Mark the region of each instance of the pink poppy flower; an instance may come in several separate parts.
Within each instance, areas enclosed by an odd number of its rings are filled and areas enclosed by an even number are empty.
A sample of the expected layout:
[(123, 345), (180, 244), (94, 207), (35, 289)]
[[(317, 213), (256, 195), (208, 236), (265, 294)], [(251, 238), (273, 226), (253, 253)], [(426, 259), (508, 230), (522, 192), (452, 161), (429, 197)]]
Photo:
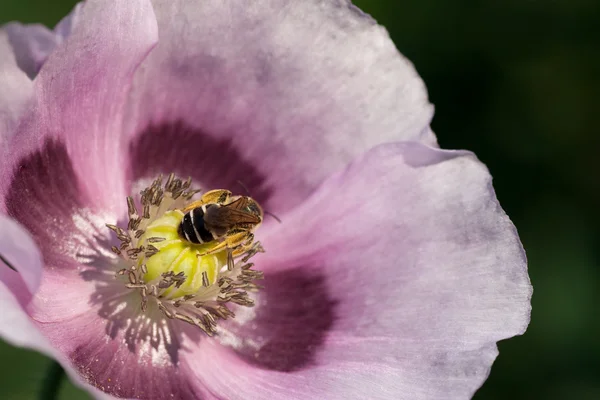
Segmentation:
[[(484, 382), (497, 355), (496, 341), (523, 333), (529, 321), (531, 292), (524, 253), (515, 229), (497, 202), (488, 171), (470, 152), (439, 150), (429, 125), (433, 112), (423, 84), (411, 64), (397, 52), (384, 29), (345, 0), (159, 0), (87, 1), (51, 31), (39, 26), (8, 24), (0, 30), (0, 254), (16, 271), (0, 265), (0, 335), (13, 344), (39, 350), (59, 361), (73, 380), (99, 398), (258, 399), (466, 399)], [(267, 251), (252, 258), (253, 268), (241, 257), (253, 251), (246, 249), (230, 267), (218, 255), (177, 275), (167, 264), (152, 282), (144, 263), (166, 253), (149, 236), (150, 224), (191, 201), (191, 188), (228, 189), (242, 195), (240, 180), (262, 207), (280, 217), (282, 224), (266, 215), (250, 249)], [(193, 178), (192, 188), (172, 179), (141, 201), (139, 192), (160, 175), (172, 174)], [(119, 243), (105, 224), (122, 225), (120, 258), (110, 250)], [(135, 252), (138, 245), (154, 254)]]

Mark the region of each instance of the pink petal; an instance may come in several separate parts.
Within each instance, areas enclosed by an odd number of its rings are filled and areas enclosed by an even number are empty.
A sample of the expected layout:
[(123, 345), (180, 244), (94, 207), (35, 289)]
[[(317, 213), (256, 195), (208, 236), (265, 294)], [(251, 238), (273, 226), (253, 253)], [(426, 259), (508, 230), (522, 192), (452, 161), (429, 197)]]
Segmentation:
[(44, 62), (59, 42), (60, 38), (52, 31), (41, 24), (22, 24), (17, 22), (13, 22), (7, 24), (3, 27), (7, 33), (11, 44), (14, 50), (17, 62), (20, 68), (32, 79), (36, 76)]
[(423, 83), (408, 60), (399, 54), (383, 28), (348, 2), (336, 0), (319, 1), (257, 0), (250, 5), (240, 0), (154, 0), (159, 25), (160, 43), (137, 73), (129, 113), (133, 117), (131, 129), (135, 137), (131, 150), (133, 180), (173, 171), (191, 175), (206, 187), (228, 187), (240, 190), (237, 180), (241, 180), (259, 200), (271, 199), (266, 204), (273, 212), (283, 212), (298, 204), (331, 173), (374, 145), (393, 140), (434, 140), (427, 129), (433, 112)]
[(78, 3), (73, 11), (59, 22), (53, 31), (40, 24), (23, 24), (16, 22), (7, 23), (3, 28), (7, 33), (10, 42), (15, 53), (17, 62), (20, 68), (32, 79), (36, 76), (44, 63), (52, 51), (69, 36), (75, 23), (79, 20), (83, 3)]
[(73, 382), (93, 395), (98, 399), (111, 399), (113, 398), (86, 383), (63, 354), (54, 347), (31, 319), (23, 308), (31, 297), (31, 290), (36, 279), (32, 279), (32, 275), (41, 268), (42, 262), (38, 250), (28, 237), (26, 233), (13, 222), (0, 215), (0, 236), (20, 239), (14, 248), (9, 248), (10, 244), (4, 241), (0, 242), (0, 253), (8, 259), (14, 267), (18, 268), (19, 272), (12, 271), (0, 261), (0, 304), (2, 304), (2, 313), (0, 313), (0, 337), (13, 345), (37, 350), (59, 361)]
[(60, 42), (64, 41), (73, 31), (74, 26), (79, 23), (82, 17), (82, 10), (86, 2), (81, 2), (76, 4), (72, 11), (66, 16), (56, 25), (54, 29), (54, 33), (60, 38)]
[[(0, 215), (0, 236), (2, 239), (0, 242), (0, 255), (17, 271), (27, 288), (26, 292), (35, 293), (39, 287), (40, 283), (43, 265), (40, 261), (41, 255), (29, 233), (23, 229), (20, 225), (6, 216)], [(6, 269), (6, 267), (0, 260), (0, 269)], [(17, 293), (17, 295), (24, 295), (24, 293)]]
[[(251, 393), (254, 399), (351, 398), (388, 399), (467, 399), (483, 383), (497, 354), (495, 342), (524, 332), (529, 321), (531, 288), (527, 274), (525, 256), (513, 225), (497, 203), (487, 169), (469, 153), (436, 150), (416, 143), (381, 145), (327, 181), (309, 200), (260, 238), (268, 252), (256, 261), (266, 272), (265, 289), (258, 294), (255, 318), (240, 326), (230, 325), (223, 341), (233, 349), (214, 348), (186, 356), (186, 360), (218, 397), (241, 400)], [(208, 367), (201, 364), (208, 359), (219, 360)]]
[(17, 65), (13, 50), (8, 39), (8, 34), (2, 29), (0, 29), (0, 159), (6, 160), (8, 149), (8, 143), (11, 139), (18, 120), (27, 104), (32, 99), (33, 87), (32, 83)]
[[(14, 168), (20, 160), (38, 149), (52, 138), (55, 143), (64, 143), (74, 164), (81, 188), (86, 192), (94, 205), (107, 210), (121, 211), (126, 188), (124, 183), (122, 133), (123, 106), (135, 70), (157, 41), (157, 27), (151, 3), (147, 0), (119, 2), (88, 1), (82, 9), (77, 23), (68, 39), (51, 54), (35, 80), (35, 104), (21, 124), (15, 138), (13, 155), (7, 164)], [(3, 178), (5, 186), (11, 178), (11, 167)]]

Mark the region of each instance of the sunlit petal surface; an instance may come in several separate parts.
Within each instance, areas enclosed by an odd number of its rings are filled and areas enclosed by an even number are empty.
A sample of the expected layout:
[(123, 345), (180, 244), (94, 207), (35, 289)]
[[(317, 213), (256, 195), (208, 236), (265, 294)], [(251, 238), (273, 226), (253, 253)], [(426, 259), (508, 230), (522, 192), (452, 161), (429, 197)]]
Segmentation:
[[(79, 6), (52, 31), (38, 25), (7, 24), (0, 32), (0, 155), (5, 157), (0, 176), (0, 251), (6, 264), (0, 270), (0, 298), (6, 310), (0, 321), (2, 337), (15, 345), (31, 347), (59, 360), (74, 381), (98, 397), (206, 399), (467, 399), (483, 383), (497, 354), (496, 341), (523, 333), (529, 321), (531, 291), (524, 253), (515, 229), (497, 202), (487, 169), (469, 152), (439, 150), (429, 125), (433, 112), (423, 84), (410, 62), (398, 53), (384, 29), (345, 0), (259, 0), (91, 1)], [(178, 313), (193, 296), (174, 301), (166, 312), (157, 288), (145, 285), (138, 238), (147, 258), (163, 250), (150, 246), (141, 221), (163, 221), (152, 213), (187, 212), (161, 209), (163, 195), (182, 209), (194, 193), (170, 189), (169, 182), (140, 197), (140, 192), (160, 175), (189, 176), (203, 190), (225, 189), (254, 198), (265, 210), (264, 221), (233, 263), (214, 270), (195, 288), (216, 297), (188, 306), (206, 319), (199, 322)], [(264, 248), (249, 265), (237, 258), (253, 256)]]

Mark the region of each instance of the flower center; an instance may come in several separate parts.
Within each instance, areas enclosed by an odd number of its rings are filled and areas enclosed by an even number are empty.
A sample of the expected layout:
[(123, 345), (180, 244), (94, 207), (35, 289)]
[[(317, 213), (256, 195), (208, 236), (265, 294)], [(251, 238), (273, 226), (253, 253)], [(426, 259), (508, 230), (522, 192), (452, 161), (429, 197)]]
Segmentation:
[(262, 210), (252, 198), (241, 196), (232, 196), (226, 189), (207, 192), (200, 200), (192, 201), (192, 197), (200, 190), (190, 190), (191, 180), (182, 181), (171, 174), (163, 186), (161, 176), (141, 192), (141, 214), (132, 196), (127, 198), (129, 222), (126, 229), (107, 224), (121, 242), (120, 246), (111, 249), (125, 261), (127, 267), (118, 271), (117, 275), (128, 288), (139, 291), (142, 311), (146, 311), (150, 302), (154, 302), (166, 317), (183, 321), (195, 325), (211, 336), (216, 332), (216, 320), (235, 317), (228, 303), (252, 307), (254, 303), (247, 293), (260, 289), (253, 281), (263, 277), (262, 272), (252, 270), (253, 265), (247, 261), (257, 253), (264, 251), (259, 242), (255, 241), (252, 232), (262, 220)]

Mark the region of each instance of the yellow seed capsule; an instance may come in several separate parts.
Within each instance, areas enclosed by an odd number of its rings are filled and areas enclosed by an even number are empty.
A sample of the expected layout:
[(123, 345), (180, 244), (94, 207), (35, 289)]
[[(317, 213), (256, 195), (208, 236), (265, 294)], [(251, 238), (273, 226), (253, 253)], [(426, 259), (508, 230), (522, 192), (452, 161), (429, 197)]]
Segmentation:
[(152, 310), (160, 310), (165, 317), (196, 326), (211, 337), (217, 332), (217, 320), (235, 317), (229, 307), (229, 303), (250, 307), (255, 305), (250, 293), (260, 288), (253, 282), (263, 278), (263, 273), (252, 269), (253, 264), (247, 262), (256, 254), (264, 251), (260, 243), (254, 240), (254, 231), (262, 221), (263, 211), (256, 201), (247, 196), (234, 196), (228, 190), (218, 189), (205, 192), (199, 200), (191, 200), (198, 190), (191, 190), (191, 179), (184, 181), (170, 174), (165, 184), (160, 176), (140, 192), (141, 211), (132, 196), (127, 198), (129, 220), (126, 229), (110, 224), (106, 224), (116, 235), (121, 243), (112, 249), (127, 267), (116, 271), (115, 278), (123, 283), (126, 288), (140, 292), (140, 311), (153, 315)]

